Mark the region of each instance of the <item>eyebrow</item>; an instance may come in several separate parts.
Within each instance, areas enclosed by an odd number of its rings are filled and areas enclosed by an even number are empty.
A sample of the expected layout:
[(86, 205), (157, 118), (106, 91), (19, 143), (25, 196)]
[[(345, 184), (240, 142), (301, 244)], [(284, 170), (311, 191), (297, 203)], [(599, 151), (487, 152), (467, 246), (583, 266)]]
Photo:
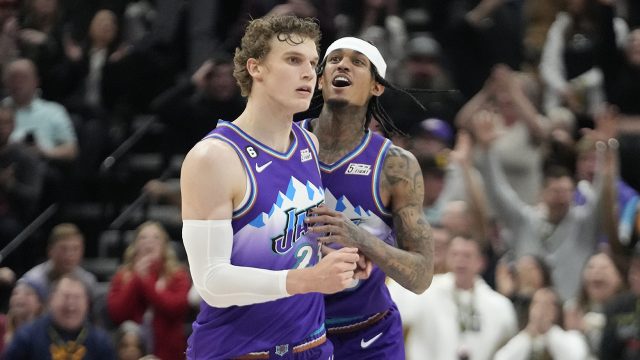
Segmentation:
[[(284, 53), (283, 56), (296, 55), (296, 56), (307, 57), (306, 55), (300, 52), (293, 50), (289, 50)], [(314, 60), (317, 62), (319, 60), (319, 56), (315, 56), (311, 59)]]

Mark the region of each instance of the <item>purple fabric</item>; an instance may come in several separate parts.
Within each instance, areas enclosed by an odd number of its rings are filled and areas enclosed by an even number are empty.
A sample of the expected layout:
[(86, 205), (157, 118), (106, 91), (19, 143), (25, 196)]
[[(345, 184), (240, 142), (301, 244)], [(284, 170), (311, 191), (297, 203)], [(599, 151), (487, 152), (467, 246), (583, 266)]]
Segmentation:
[[(619, 209), (624, 209), (627, 202), (635, 196), (639, 196), (638, 195), (637, 191), (624, 182), (623, 180), (619, 179), (616, 184), (617, 186), (618, 197), (618, 201)], [(576, 205), (584, 205), (586, 201), (585, 196), (577, 188), (574, 195), (574, 201)]]
[[(250, 200), (233, 214), (232, 224), (234, 235), (231, 265), (280, 270), (313, 266), (319, 261), (317, 237), (307, 236), (304, 219), (308, 210), (324, 201), (317, 159), (317, 152), (307, 134), (294, 123), (292, 130), (295, 138), (286, 153), (279, 153), (261, 144), (231, 123), (221, 121), (217, 128), (206, 137), (223, 141), (235, 149), (243, 163), (250, 180)], [(325, 315), (322, 294), (310, 293), (253, 305), (216, 308), (201, 302), (200, 312), (192, 326), (193, 332), (188, 341), (187, 355), (189, 359), (223, 359), (271, 348), (279, 344), (297, 343), (314, 334), (323, 327)]]
[(334, 346), (335, 360), (347, 359), (370, 360), (377, 360), (381, 359), (390, 360), (404, 360), (405, 358), (403, 333), (400, 315), (395, 304), (384, 318), (373, 325), (360, 331), (336, 335), (330, 335), (329, 337)]
[(333, 349), (333, 344), (328, 340), (323, 344), (321, 345), (300, 353), (293, 353), (290, 351), (285, 354), (281, 356), (276, 354), (275, 351), (271, 351), (269, 355), (271, 360), (334, 360)]
[[(363, 229), (392, 246), (396, 246), (395, 236), (391, 211), (384, 206), (379, 193), (381, 171), (386, 154), (391, 144), (389, 140), (372, 132), (366, 132), (358, 146), (339, 160), (330, 165), (319, 161), (324, 189), (326, 205), (342, 213)], [(394, 304), (384, 282), (386, 274), (375, 264), (369, 279), (360, 281), (350, 288), (336, 294), (325, 296), (327, 328), (349, 324), (351, 318), (356, 322), (363, 318), (387, 310)], [(305, 120), (302, 124), (302, 128), (309, 128), (309, 121)], [(329, 245), (338, 249), (339, 245)]]

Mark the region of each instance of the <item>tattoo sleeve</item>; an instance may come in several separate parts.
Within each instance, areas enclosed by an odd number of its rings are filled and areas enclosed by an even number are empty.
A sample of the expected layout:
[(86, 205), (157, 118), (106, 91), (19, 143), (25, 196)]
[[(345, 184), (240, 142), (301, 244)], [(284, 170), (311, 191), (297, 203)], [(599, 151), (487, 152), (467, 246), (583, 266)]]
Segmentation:
[(431, 282), (433, 274), (433, 242), (431, 228), (424, 215), (423, 210), (424, 185), (421, 170), (417, 161), (414, 156), (405, 150), (392, 146), (387, 153), (383, 168), (380, 186), (391, 194), (391, 207), (398, 248), (393, 247), (381, 242), (371, 242), (371, 248), (362, 251), (389, 276), (404, 287), (416, 293), (420, 293), (427, 289)]

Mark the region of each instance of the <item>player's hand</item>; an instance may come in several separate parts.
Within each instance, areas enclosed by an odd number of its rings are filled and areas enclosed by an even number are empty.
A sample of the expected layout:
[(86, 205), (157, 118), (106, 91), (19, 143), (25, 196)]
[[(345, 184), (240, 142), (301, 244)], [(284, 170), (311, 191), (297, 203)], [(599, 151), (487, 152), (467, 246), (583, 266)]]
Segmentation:
[(368, 279), (372, 271), (373, 265), (371, 261), (363, 254), (360, 252), (358, 253), (359, 257), (356, 263), (356, 269), (354, 272), (354, 279), (359, 280), (363, 280)]
[[(362, 252), (358, 251), (359, 258), (356, 264), (356, 268), (354, 272), (354, 280), (363, 280), (368, 279), (371, 273), (373, 268), (373, 264)], [(338, 250), (332, 248), (328, 246), (322, 246), (321, 249), (323, 257), (330, 253)]]
[(332, 251), (322, 258), (318, 264), (312, 268), (314, 275), (315, 282), (314, 286), (316, 291), (325, 294), (332, 294), (343, 290), (352, 284), (357, 266), (356, 264), (359, 258), (358, 251), (356, 248), (349, 248), (345, 247), (338, 250)]
[(366, 240), (366, 232), (361, 229), (342, 213), (331, 209), (324, 204), (310, 210), (310, 216), (305, 217), (305, 222), (307, 223), (309, 232), (325, 235), (319, 237), (318, 240), (324, 243), (337, 243), (343, 246), (352, 247), (357, 247)]

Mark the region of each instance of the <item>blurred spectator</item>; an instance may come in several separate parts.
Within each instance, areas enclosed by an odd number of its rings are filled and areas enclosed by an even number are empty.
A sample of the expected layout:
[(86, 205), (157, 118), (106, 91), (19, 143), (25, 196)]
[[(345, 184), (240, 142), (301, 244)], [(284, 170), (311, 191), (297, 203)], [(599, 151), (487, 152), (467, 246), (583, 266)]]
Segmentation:
[(33, 62), (27, 59), (18, 59), (10, 63), (6, 69), (3, 80), (10, 95), (2, 101), (4, 105), (13, 106), (16, 110), (16, 126), (11, 136), (11, 141), (20, 141), (32, 145), (45, 160), (70, 161), (76, 158), (78, 152), (75, 131), (67, 112), (61, 105), (41, 99), (38, 95), (39, 79)]
[[(488, 223), (489, 212), (487, 200), (484, 194), (482, 180), (478, 172), (472, 165), (472, 140), (470, 135), (466, 130), (462, 130), (457, 133), (455, 148), (449, 152), (448, 158), (450, 163), (445, 182), (446, 186), (439, 200), (451, 201), (456, 199), (453, 193), (463, 194), (462, 200), (467, 204), (469, 219), (467, 227), (456, 230), (454, 226), (449, 229), (455, 233), (471, 237), (480, 242), (483, 248), (487, 247), (487, 237), (489, 236)], [(448, 220), (443, 218), (442, 221), (445, 226), (449, 226), (447, 224)], [(458, 184), (454, 184), (457, 180)]]
[(91, 19), (88, 31), (79, 44), (69, 36), (64, 39), (65, 58), (52, 70), (51, 78), (56, 85), (49, 85), (51, 96), (62, 103), (74, 117), (80, 150), (76, 168), (75, 175), (82, 180), (95, 178), (98, 166), (114, 141), (115, 128), (121, 125), (122, 108), (128, 108), (127, 90), (129, 83), (130, 64), (125, 60), (130, 50), (130, 46), (121, 42), (118, 21), (115, 13), (110, 10), (103, 9), (96, 12)]
[[(596, 61), (597, 57), (598, 31), (598, 15), (597, 0), (566, 0), (564, 11), (559, 12), (554, 22), (548, 31), (540, 65), (540, 73), (545, 86), (544, 99), (544, 109), (547, 113), (552, 109), (559, 106), (565, 106), (572, 110), (576, 115), (593, 115), (604, 100), (603, 73)], [(624, 20), (617, 18), (615, 28), (616, 41), (620, 46), (628, 31), (627, 25)]]
[(183, 324), (186, 322), (189, 308), (187, 297), (191, 284), (189, 276), (184, 268), (179, 264), (167, 233), (162, 225), (156, 222), (146, 222), (137, 227), (135, 239), (124, 253), (124, 262), (112, 279), (109, 291), (107, 305), (110, 317), (116, 324), (131, 319), (144, 327), (153, 354), (164, 360), (183, 359), (186, 343)]
[[(614, 213), (616, 217), (609, 225), (612, 229), (605, 229), (605, 240), (613, 237), (617, 237), (625, 244), (629, 244), (631, 239), (635, 220), (638, 215), (638, 205), (640, 198), (637, 192), (621, 179), (617, 178), (614, 181), (615, 194), (617, 194), (617, 198), (612, 200), (607, 206), (616, 207)], [(593, 191), (593, 187), (596, 169), (596, 142), (588, 137), (583, 137), (576, 145), (577, 152), (576, 173), (576, 179), (578, 182), (575, 195), (575, 204), (580, 205), (585, 203), (587, 198)], [(612, 138), (616, 132), (615, 127), (616, 117), (615, 113), (598, 115), (598, 122), (600, 123), (608, 121), (613, 122), (611, 132), (604, 138)]]
[(531, 204), (537, 202), (542, 176), (542, 151), (540, 145), (547, 139), (546, 119), (535, 108), (532, 94), (525, 92), (527, 79), (503, 65), (497, 65), (493, 70), (490, 77), (479, 92), (463, 106), (456, 118), (456, 123), (459, 127), (469, 129), (470, 123), (473, 116), (483, 109), (496, 110), (499, 129), (504, 134), (495, 143), (495, 151), (509, 184), (526, 203)]
[(439, 226), (432, 226), (433, 239), (434, 243), (434, 274), (443, 274), (449, 272), (447, 265), (447, 254), (451, 240), (451, 236), (448, 231), (444, 228)]
[(445, 168), (440, 159), (444, 160), (445, 154), (438, 156), (426, 155), (416, 156), (420, 166), (423, 178), (424, 190), (423, 209), (428, 221), (431, 225), (440, 223), (441, 212), (444, 202), (440, 200), (443, 189), (446, 185), (445, 178)]
[(518, 319), (519, 328), (523, 329), (526, 325), (532, 297), (536, 291), (542, 288), (548, 288), (552, 286), (551, 275), (551, 270), (541, 257), (526, 255), (516, 260), (514, 265), (504, 260), (499, 261), (496, 268), (496, 290), (511, 300), (515, 308)]
[(179, 179), (175, 178), (165, 180), (153, 179), (147, 182), (144, 187), (144, 191), (150, 196), (152, 201), (171, 204), (177, 207), (181, 207), (181, 196)]
[(66, 190), (72, 190), (65, 183), (72, 171), (71, 165), (78, 155), (77, 139), (74, 127), (65, 108), (59, 104), (41, 99), (38, 94), (39, 79), (33, 61), (26, 59), (17, 59), (10, 63), (5, 70), (3, 81), (6, 85), (9, 96), (1, 103), (16, 108), (16, 126), (10, 138), (11, 142), (22, 142), (26, 144), (36, 153), (48, 163), (45, 174), (45, 189), (43, 202), (63, 201), (68, 198)]
[[(248, 8), (247, 1), (191, 0), (187, 3), (188, 8), (187, 12), (188, 52), (188, 62), (187, 73), (193, 73), (209, 58), (214, 54), (220, 52), (232, 53), (240, 40), (237, 36), (238, 28), (246, 21), (245, 16), (250, 14), (257, 18), (264, 14), (251, 13)], [(302, 0), (288, 2), (292, 5), (281, 5), (288, 7), (292, 13), (302, 12), (304, 16), (317, 17), (316, 8), (308, 14), (297, 8), (313, 7), (310, 1)]]
[[(484, 248), (486, 243), (487, 229), (486, 224), (488, 213), (486, 198), (482, 195), (483, 189), (480, 176), (470, 163), (470, 156), (472, 143), (469, 134), (463, 130), (457, 134), (457, 138), (454, 150), (442, 149), (436, 154), (433, 161), (427, 161), (430, 157), (419, 156), (425, 188), (424, 210), (430, 223), (441, 225), (446, 228), (454, 235), (461, 235), (474, 238), (482, 243)], [(443, 146), (444, 141), (433, 141), (439, 148)], [(422, 140), (418, 140), (423, 143), (428, 144)], [(446, 166), (446, 170), (441, 169)]]
[[(23, 143), (9, 143), (9, 138), (15, 127), (14, 109), (0, 104), (0, 247), (6, 246), (23, 228), (31, 219), (39, 203), (41, 195), (44, 176), (44, 167), (38, 158)], [(26, 253), (24, 247), (15, 250), (7, 259), (7, 265), (20, 274), (27, 270), (25, 267), (28, 262), (24, 257)]]
[(601, 38), (601, 47), (598, 54), (598, 64), (604, 72), (604, 83), (608, 102), (617, 106), (623, 114), (635, 115), (640, 114), (640, 105), (638, 96), (640, 76), (640, 29), (636, 29), (630, 32), (621, 47), (618, 23), (621, 19), (615, 17), (614, 0), (597, 0), (600, 4), (598, 10), (601, 14), (602, 19), (597, 30)]
[(80, 44), (69, 37), (65, 39), (64, 44), (65, 58), (55, 70), (56, 79), (59, 92), (55, 98), (63, 102), (69, 111), (75, 114), (79, 114), (85, 121), (96, 118), (106, 121), (113, 112), (119, 98), (124, 90), (122, 83), (127, 82), (122, 73), (122, 60), (127, 54), (130, 47), (120, 41), (120, 31), (116, 14), (109, 10), (104, 9), (97, 11), (91, 20), (88, 31)]
[(335, 18), (338, 37), (353, 36), (373, 43), (380, 51), (387, 64), (387, 72), (393, 74), (398, 66), (407, 38), (407, 34), (403, 20), (397, 14), (397, 0), (356, 0), (354, 1), (340, 2), (340, 12)]
[(523, 0), (524, 30), (523, 42), (524, 48), (524, 66), (523, 71), (536, 73), (538, 68), (543, 48), (548, 30), (553, 22), (560, 8), (561, 2), (554, 0)]
[(473, 233), (472, 226), (473, 216), (467, 202), (459, 200), (446, 203), (443, 209), (440, 224), (454, 236), (461, 236), (470, 237)]
[(96, 286), (96, 277), (91, 273), (87, 271), (80, 266), (84, 253), (84, 237), (80, 230), (76, 225), (69, 223), (62, 223), (55, 226), (51, 231), (48, 244), (48, 260), (36, 266), (23, 275), (22, 279), (43, 288), (47, 296), (51, 291), (52, 283), (58, 279), (65, 275), (70, 274), (82, 280), (90, 293)]
[(25, 0), (20, 20), (18, 34), (18, 44), (21, 56), (29, 59), (33, 61), (41, 77), (42, 81), (41, 85), (44, 98), (49, 98), (49, 92), (48, 85), (55, 83), (48, 78), (52, 68), (62, 60), (63, 56), (63, 39), (66, 34), (63, 34), (62, 11), (58, 0)]
[(15, 286), (11, 294), (9, 302), (9, 308), (7, 314), (0, 316), (0, 334), (1, 338), (0, 345), (0, 354), (4, 350), (5, 346), (9, 344), (18, 330), (24, 325), (28, 324), (44, 312), (47, 299), (46, 295), (43, 289), (38, 286), (27, 281), (19, 281)]
[(435, 277), (429, 290), (420, 295), (411, 294), (395, 283), (390, 284), (390, 291), (399, 308), (404, 323), (409, 329), (406, 341), (407, 359), (418, 360), (424, 359), (455, 360), (463, 359), (484, 360), (491, 359), (496, 350), (517, 332), (516, 316), (513, 307), (507, 298), (492, 290), (479, 276), (484, 264), (481, 248), (476, 241), (461, 237), (454, 237), (451, 242), (447, 255), (447, 262), (450, 272)]
[[(428, 34), (424, 33), (415, 36), (408, 41), (405, 47), (405, 54), (398, 67), (395, 76), (397, 85), (402, 88), (409, 89), (411, 93), (425, 109), (420, 108), (413, 99), (400, 92), (393, 89), (387, 89), (381, 98), (382, 104), (398, 126), (405, 131), (411, 131), (417, 120), (432, 117), (441, 119), (448, 123), (453, 124), (454, 117), (464, 102), (461, 93), (457, 91), (444, 66), (446, 62), (439, 43)], [(419, 91), (426, 88), (427, 92)]]
[(552, 275), (554, 286), (564, 300), (576, 295), (581, 271), (588, 258), (596, 249), (599, 227), (599, 212), (605, 180), (612, 178), (614, 150), (601, 143), (603, 148), (600, 152), (593, 194), (584, 206), (576, 206), (573, 202), (574, 182), (570, 174), (563, 168), (552, 168), (547, 170), (541, 195), (541, 203), (536, 207), (525, 204), (506, 181), (492, 145), (497, 137), (494, 115), (489, 112), (480, 112), (473, 118), (474, 136), (483, 150), (480, 155), (480, 167), (489, 199), (493, 206), (497, 218), (511, 234), (509, 247), (516, 258), (525, 255), (538, 255), (543, 257), (553, 269)]
[(142, 2), (138, 0), (94, 0), (90, 1), (82, 0), (59, 0), (62, 16), (62, 21), (64, 24), (64, 36), (75, 41), (81, 40), (85, 37), (89, 30), (91, 21), (94, 15), (101, 9), (106, 9), (115, 13), (118, 19), (122, 20), (124, 16), (125, 10), (129, 3)]
[(439, 28), (436, 37), (443, 46), (444, 51), (447, 56), (455, 83), (465, 97), (469, 98), (480, 90), (484, 81), (490, 76), (491, 70), (497, 63), (503, 63), (514, 69), (518, 69), (522, 61), (521, 1), (487, 0), (449, 0), (439, 5), (444, 13), (434, 12), (434, 21), (440, 22)]
[(53, 286), (46, 315), (39, 318), (32, 323), (19, 329), (4, 354), (6, 359), (61, 359), (110, 360), (115, 359), (115, 352), (111, 340), (106, 332), (92, 325), (88, 320), (88, 315), (90, 304), (89, 290), (81, 279), (69, 274), (58, 279)]
[(587, 358), (587, 346), (580, 334), (574, 331), (565, 331), (559, 326), (561, 309), (561, 302), (558, 296), (549, 288), (541, 288), (534, 293), (529, 311), (527, 327), (512, 339), (496, 353), (495, 360), (517, 360), (540, 359), (569, 360), (582, 360)]
[(546, 145), (545, 158), (543, 164), (543, 168), (547, 168), (553, 166), (559, 166), (570, 170), (572, 173), (575, 172), (576, 160), (576, 143), (577, 127), (575, 115), (568, 109), (564, 107), (558, 107), (551, 110), (547, 115), (549, 121), (548, 132), (549, 136)]
[(564, 324), (567, 329), (580, 331), (586, 337), (592, 359), (596, 359), (598, 353), (602, 335), (602, 331), (605, 325), (604, 305), (624, 290), (624, 283), (622, 275), (617, 268), (612, 258), (605, 253), (599, 253), (590, 257), (582, 273), (582, 280), (579, 294), (577, 298), (566, 301), (564, 308)]
[(244, 100), (241, 96), (233, 74), (234, 67), (231, 56), (224, 54), (219, 54), (204, 62), (201, 66), (192, 76), (189, 81), (185, 81), (164, 92), (153, 101), (152, 108), (162, 121), (168, 125), (167, 140), (163, 149), (167, 155), (176, 154), (184, 154), (197, 142), (215, 128), (219, 119), (231, 121), (240, 115), (244, 108)]
[[(613, 1), (607, 0), (600, 0), (601, 6), (600, 10), (604, 19), (600, 31), (603, 43), (599, 58), (601, 66), (604, 72), (605, 87), (608, 101), (617, 106), (621, 114), (618, 126), (618, 137), (620, 144), (621, 175), (635, 190), (640, 190), (640, 171), (636, 165), (637, 155), (640, 151), (640, 36), (640, 29), (636, 28), (628, 35), (624, 49), (619, 48), (616, 37)], [(640, 9), (636, 1), (629, 1), (629, 5), (633, 5), (636, 9)]]
[(411, 141), (411, 151), (417, 156), (429, 155), (434, 156), (446, 149), (450, 149), (452, 145), (454, 137), (454, 133), (451, 125), (442, 120), (434, 118), (430, 118), (419, 122), (411, 133), (413, 135)]
[(599, 359), (604, 360), (634, 360), (640, 358), (640, 317), (638, 315), (640, 300), (640, 247), (636, 246), (632, 253), (632, 256), (628, 273), (628, 282), (631, 291), (623, 294), (610, 301), (605, 308), (606, 323), (603, 333), (600, 348)]
[[(8, 63), (18, 57), (19, 53), (17, 41), (18, 27), (18, 20), (19, 0), (0, 0), (0, 72), (4, 73), (4, 69)], [(0, 86), (1, 91), (4, 86)], [(0, 94), (4, 94), (2, 90)]]
[(116, 340), (115, 341), (117, 353), (117, 360), (157, 360), (156, 356), (145, 356), (147, 353), (145, 341), (140, 326), (136, 323), (132, 321), (124, 321), (118, 328), (115, 335)]

